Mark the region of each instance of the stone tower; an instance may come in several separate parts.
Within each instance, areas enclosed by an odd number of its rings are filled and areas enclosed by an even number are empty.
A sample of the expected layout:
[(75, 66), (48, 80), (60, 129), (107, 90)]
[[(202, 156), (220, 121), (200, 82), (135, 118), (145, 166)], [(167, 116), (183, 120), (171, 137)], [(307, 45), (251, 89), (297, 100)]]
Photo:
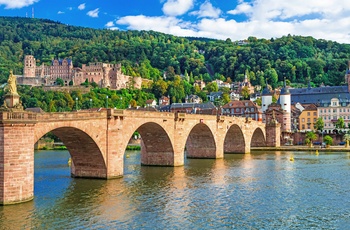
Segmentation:
[(26, 55), (24, 59), (24, 67), (23, 76), (26, 77), (35, 77), (36, 67), (36, 60), (33, 55)]
[(284, 86), (281, 91), (279, 99), (279, 102), (284, 113), (283, 116), (283, 130), (287, 131), (291, 130), (291, 95), (286, 85), (286, 79), (284, 79)]
[(110, 83), (109, 74), (111, 70), (110, 64), (106, 64), (108, 65), (103, 65), (103, 70), (102, 68), (103, 72), (102, 87), (107, 88), (111, 87), (110, 86)]

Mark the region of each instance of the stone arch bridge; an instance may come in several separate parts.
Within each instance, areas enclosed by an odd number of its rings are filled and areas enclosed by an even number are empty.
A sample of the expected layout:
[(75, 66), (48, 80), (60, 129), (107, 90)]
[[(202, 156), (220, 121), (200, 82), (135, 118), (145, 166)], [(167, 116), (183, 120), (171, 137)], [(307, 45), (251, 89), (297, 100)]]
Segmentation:
[(124, 154), (129, 140), (136, 130), (141, 134), (141, 164), (157, 166), (183, 166), (185, 157), (194, 158), (223, 158), (224, 153), (249, 153), (251, 147), (268, 146), (279, 146), (279, 124), (266, 125), (260, 122), (244, 118), (209, 115), (177, 113), (165, 113), (145, 111), (119, 110), (108, 109), (101, 112), (83, 111), (79, 112), (59, 113), (0, 112), (0, 204), (10, 204), (24, 202), (32, 199), (34, 194), (34, 144), (46, 133), (51, 132), (58, 136), (67, 147), (72, 159), (71, 175), (76, 177), (108, 179), (123, 176), (123, 168)]

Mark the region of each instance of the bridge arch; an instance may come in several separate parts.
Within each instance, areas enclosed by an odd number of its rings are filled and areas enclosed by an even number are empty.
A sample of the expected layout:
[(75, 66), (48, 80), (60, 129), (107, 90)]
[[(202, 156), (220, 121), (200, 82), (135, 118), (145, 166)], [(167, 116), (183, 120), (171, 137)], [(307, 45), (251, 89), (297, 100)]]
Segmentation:
[(88, 134), (84, 131), (78, 128), (74, 127), (63, 127), (58, 127), (53, 129), (41, 130), (35, 137), (35, 142), (48, 132), (52, 132), (56, 136), (63, 142), (70, 154), (72, 162), (71, 167), (71, 174), (73, 177), (96, 178), (107, 178), (107, 169), (105, 160), (104, 155), (94, 139)]
[(174, 166), (174, 152), (173, 145), (166, 130), (160, 125), (154, 122), (146, 122), (138, 127), (135, 131), (139, 132), (141, 136), (141, 165), (167, 166)]
[(216, 142), (212, 131), (209, 126), (208, 126), (204, 123), (198, 123), (192, 127), (188, 133), (186, 143), (185, 143), (187, 155), (188, 158), (217, 158), (217, 153)]
[(252, 136), (251, 137), (250, 144), (251, 142), (251, 147), (262, 147), (266, 146), (266, 140), (265, 135), (263, 131), (260, 127), (259, 127), (255, 129)]
[(228, 129), (224, 140), (224, 153), (245, 153), (246, 146), (245, 139), (244, 135), (241, 128), (236, 124), (232, 124)]

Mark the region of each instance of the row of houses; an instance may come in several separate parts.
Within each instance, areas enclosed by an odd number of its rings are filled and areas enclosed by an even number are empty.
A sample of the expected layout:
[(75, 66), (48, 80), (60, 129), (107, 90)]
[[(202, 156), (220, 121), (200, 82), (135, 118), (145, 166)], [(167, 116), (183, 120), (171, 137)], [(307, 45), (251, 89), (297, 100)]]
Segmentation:
[(335, 133), (335, 124), (339, 118), (343, 119), (346, 127), (350, 127), (350, 61), (345, 77), (347, 85), (341, 86), (322, 86), (312, 88), (309, 83), (308, 87), (295, 89), (284, 86), (278, 93), (279, 96), (277, 102), (272, 103), (272, 97), (276, 96), (276, 92), (270, 90), (267, 86), (261, 93), (262, 105), (260, 106), (250, 100), (232, 100), (228, 103), (222, 106), (216, 107), (212, 102), (218, 99), (222, 96), (222, 92), (209, 93), (208, 98), (210, 102), (201, 104), (200, 101), (186, 100), (187, 103), (177, 103), (169, 104), (169, 99), (165, 100), (161, 99), (159, 105), (159, 111), (195, 113), (216, 114), (231, 116), (249, 117), (255, 120), (260, 120), (267, 123), (274, 119), (278, 121), (281, 125), (281, 131), (286, 134), (298, 131), (306, 132), (307, 131), (315, 130), (315, 124), (318, 118), (322, 118), (324, 122), (324, 133)]

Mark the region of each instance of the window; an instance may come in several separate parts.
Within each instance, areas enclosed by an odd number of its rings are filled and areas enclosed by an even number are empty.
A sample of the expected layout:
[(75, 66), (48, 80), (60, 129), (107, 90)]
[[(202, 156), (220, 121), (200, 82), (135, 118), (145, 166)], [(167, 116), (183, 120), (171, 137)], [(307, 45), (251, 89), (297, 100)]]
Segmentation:
[(310, 118), (307, 118), (307, 122), (310, 123)]
[(336, 113), (336, 109), (333, 109), (333, 113)]
[(305, 120), (306, 119), (302, 118), (302, 122), (305, 122)]
[(307, 116), (310, 116), (310, 112), (307, 112)]
[(302, 128), (303, 129), (305, 129), (305, 125), (303, 123)]
[(316, 116), (317, 116), (317, 112), (314, 112), (313, 115)]

